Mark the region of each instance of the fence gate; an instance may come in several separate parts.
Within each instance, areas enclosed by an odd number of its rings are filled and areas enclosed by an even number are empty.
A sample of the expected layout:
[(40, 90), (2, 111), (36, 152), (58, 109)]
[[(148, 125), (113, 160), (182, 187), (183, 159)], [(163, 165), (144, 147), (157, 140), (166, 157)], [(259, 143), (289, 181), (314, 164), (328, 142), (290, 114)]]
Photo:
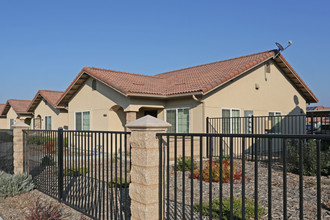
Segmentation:
[(0, 129), (0, 171), (3, 171), (7, 173), (13, 174), (14, 170), (13, 161), (13, 130), (10, 129), (6, 130)]
[(75, 209), (95, 219), (130, 219), (130, 206), (129, 189), (130, 177), (129, 173), (131, 168), (130, 157), (130, 149), (128, 145), (128, 136), (129, 132), (116, 132), (74, 131), (66, 131), (60, 130), (56, 131), (44, 130), (30, 130), (24, 132), (25, 140), (25, 147), (27, 158), (26, 168), (32, 176), (37, 189), (65, 203)]

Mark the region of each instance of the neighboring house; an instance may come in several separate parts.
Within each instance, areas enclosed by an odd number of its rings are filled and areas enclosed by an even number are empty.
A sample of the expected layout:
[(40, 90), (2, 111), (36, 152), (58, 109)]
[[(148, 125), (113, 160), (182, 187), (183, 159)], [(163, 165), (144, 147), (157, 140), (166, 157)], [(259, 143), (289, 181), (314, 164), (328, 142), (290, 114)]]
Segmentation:
[(0, 129), (4, 129), (7, 128), (6, 125), (6, 117), (1, 115), (2, 112), (5, 106), (5, 104), (0, 104)]
[[(306, 103), (314, 103), (319, 102), (317, 98), (280, 53), (276, 50), (264, 52), (197, 66), (150, 76), (96, 68), (92, 67), (84, 67), (64, 93), (57, 103), (58, 107), (68, 108), (69, 129), (82, 130), (125, 130), (125, 124), (143, 116), (149, 114), (172, 124), (169, 132), (206, 132), (205, 123), (207, 117), (237, 117), (251, 115), (267, 115), (271, 116), (304, 114), (306, 110)], [(229, 131), (233, 133), (239, 132), (239, 125), (233, 120), (228, 126)]]
[(23, 122), (29, 125), (31, 124), (32, 113), (28, 112), (27, 113), (27, 108), (30, 104), (32, 100), (25, 100), (9, 99), (3, 108), (0, 114), (2, 117), (6, 117), (6, 120), (4, 129), (11, 129), (13, 124), (19, 121)]
[(308, 115), (307, 122), (307, 132), (310, 133), (325, 133), (329, 134), (330, 132), (330, 107), (318, 106), (309, 106), (305, 109), (307, 109), (307, 117)]
[(308, 106), (306, 108), (308, 116), (309, 115), (313, 115), (311, 114), (315, 115), (330, 114), (330, 107), (318, 106)]
[(63, 95), (62, 91), (39, 90), (30, 104), (27, 109), (27, 111), (34, 114), (32, 121), (32, 129), (55, 130), (60, 127), (67, 128), (68, 124), (67, 111), (65, 108), (57, 108), (56, 104), (59, 98)]

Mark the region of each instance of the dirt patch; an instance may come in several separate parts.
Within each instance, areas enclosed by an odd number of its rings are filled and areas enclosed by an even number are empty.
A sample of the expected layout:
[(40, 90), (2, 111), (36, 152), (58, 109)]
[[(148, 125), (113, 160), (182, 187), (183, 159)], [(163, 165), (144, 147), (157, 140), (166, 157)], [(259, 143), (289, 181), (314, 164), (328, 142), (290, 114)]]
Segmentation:
[(12, 197), (8, 197), (4, 199), (0, 199), (0, 216), (5, 220), (23, 220), (27, 216), (30, 211), (35, 205), (38, 199), (43, 204), (51, 204), (55, 206), (59, 205), (62, 212), (68, 216), (63, 219), (75, 219), (79, 220), (79, 219), (83, 220), (91, 219), (77, 211), (62, 203), (60, 203), (56, 200), (44, 194), (37, 190), (30, 191), (32, 192), (22, 194)]

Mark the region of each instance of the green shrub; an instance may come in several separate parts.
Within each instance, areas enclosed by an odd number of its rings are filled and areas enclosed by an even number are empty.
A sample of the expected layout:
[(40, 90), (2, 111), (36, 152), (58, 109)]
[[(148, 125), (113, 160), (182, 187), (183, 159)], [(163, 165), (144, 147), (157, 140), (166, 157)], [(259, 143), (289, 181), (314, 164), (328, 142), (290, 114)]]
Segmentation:
[(177, 164), (176, 170), (179, 171), (183, 171), (183, 164), (184, 166), (184, 170), (186, 171), (190, 171), (191, 169), (191, 164), (193, 161), (193, 170), (197, 169), (197, 165), (195, 161), (194, 161), (189, 157), (185, 157), (185, 161), (183, 163), (183, 158), (178, 159)]
[[(242, 199), (233, 197), (233, 215), (234, 219), (242, 219)], [(245, 219), (253, 219), (255, 210), (254, 205), (254, 201), (246, 197), (245, 202)], [(222, 202), (222, 209), (223, 219), (225, 220), (230, 219), (230, 198), (225, 198)], [(220, 200), (221, 199), (217, 198), (212, 201), (212, 216), (215, 220), (220, 218)], [(202, 205), (202, 210), (200, 210), (200, 203), (194, 204), (194, 209), (198, 212), (202, 212), (203, 217), (204, 216), (209, 216), (209, 202), (203, 202)], [(259, 205), (258, 206), (258, 215), (259, 219), (261, 217), (265, 214), (265, 210)]]
[(117, 187), (115, 188), (128, 188), (130, 183), (130, 180), (126, 180), (126, 183), (124, 178), (117, 177), (117, 179), (115, 178), (114, 177), (110, 183), (109, 182), (109, 187), (113, 188)]
[[(80, 176), (87, 174), (89, 172), (88, 168), (83, 167), (81, 168), (76, 168), (72, 169), (68, 168), (63, 170), (63, 176), (77, 177)], [(53, 173), (58, 176), (59, 173), (58, 170)]]
[(63, 171), (63, 176), (68, 176), (75, 177), (84, 175), (89, 172), (88, 169), (89, 168), (82, 167), (82, 168), (66, 169)]
[(28, 135), (27, 142), (27, 144), (30, 144), (41, 145), (45, 142), (45, 138), (41, 136), (37, 135)]
[(32, 176), (30, 175), (25, 174), (13, 175), (0, 171), (0, 198), (4, 198), (8, 196), (12, 196), (32, 190), (34, 188), (34, 184), (32, 182)]
[[(303, 175), (310, 176), (316, 176), (317, 162), (317, 144), (315, 140), (309, 140), (303, 143)], [(289, 167), (289, 171), (295, 173), (299, 173), (299, 142), (291, 140), (287, 142), (288, 150), (288, 160), (291, 165)], [(321, 149), (320, 161), (321, 167), (321, 174), (326, 176), (330, 175), (330, 160), (328, 159), (330, 156), (330, 148), (328, 142), (322, 142)]]
[(43, 157), (42, 160), (41, 165), (44, 166), (50, 166), (55, 165), (55, 162), (53, 156), (49, 155), (47, 155)]

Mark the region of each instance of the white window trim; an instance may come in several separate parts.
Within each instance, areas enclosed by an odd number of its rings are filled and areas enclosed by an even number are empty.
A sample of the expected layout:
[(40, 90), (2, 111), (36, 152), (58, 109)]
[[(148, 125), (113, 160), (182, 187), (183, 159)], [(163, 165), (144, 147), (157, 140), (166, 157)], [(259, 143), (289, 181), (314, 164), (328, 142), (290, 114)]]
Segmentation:
[[(282, 112), (278, 111), (268, 111), (268, 118), (269, 117), (275, 117), (276, 115), (276, 113), (280, 113), (280, 116), (282, 116)], [(281, 132), (279, 133), (267, 133), (270, 134), (282, 134), (282, 129), (281, 127)], [(272, 113), (274, 113), (274, 116), (270, 116), (269, 114)]]
[(188, 129), (188, 133), (190, 133), (191, 119), (190, 109), (192, 108), (188, 107), (180, 107), (178, 108), (166, 108), (165, 111), (165, 120), (167, 123), (167, 110), (176, 110), (176, 133), (178, 133), (178, 110), (181, 109), (188, 109), (189, 113), (189, 118)]
[[(229, 110), (230, 112), (230, 134), (233, 134), (232, 127), (233, 127), (232, 124), (232, 110), (238, 110), (239, 112), (239, 117), (243, 117), (241, 115), (242, 110), (241, 112), (241, 109), (237, 108), (221, 108), (221, 114), (222, 118), (224, 118), (222, 114), (223, 110)], [(240, 129), (241, 131), (241, 126)]]
[[(91, 120), (92, 116), (91, 118), (91, 111), (89, 110), (85, 110), (87, 111), (78, 111), (74, 112), (74, 130), (78, 130), (76, 128), (76, 113), (82, 113), (82, 121), (83, 119), (83, 113), (88, 112), (89, 112), (90, 118), (89, 117), (90, 126), (89, 131), (93, 129), (90, 128), (92, 127), (91, 124), (92, 126)], [(83, 128), (83, 120), (81, 124), (82, 126), (82, 130)]]
[(51, 121), (51, 126), (50, 130), (52, 130), (52, 116), (50, 115), (46, 115), (44, 118), (44, 127), (45, 129), (43, 130), (48, 130), (47, 127), (47, 123), (46, 125), (47, 122), (46, 117), (50, 117)]
[(282, 113), (279, 111), (268, 111), (268, 115), (269, 117), (269, 113), (280, 113), (282, 117)]

